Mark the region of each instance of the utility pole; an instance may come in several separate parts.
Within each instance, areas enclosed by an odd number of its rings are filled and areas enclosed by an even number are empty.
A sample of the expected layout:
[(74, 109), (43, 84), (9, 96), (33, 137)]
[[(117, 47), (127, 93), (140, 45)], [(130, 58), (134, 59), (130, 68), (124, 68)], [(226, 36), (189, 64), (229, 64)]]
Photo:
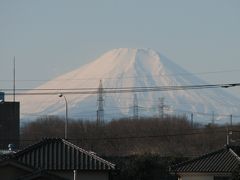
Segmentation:
[(230, 126), (232, 129), (232, 119), (233, 117), (231, 113), (230, 118)]
[(104, 122), (104, 102), (103, 93), (103, 89), (102, 80), (100, 80), (98, 91), (98, 96), (97, 103), (98, 101), (97, 110), (97, 126), (98, 126)]
[(64, 94), (60, 94), (58, 95), (60, 98), (63, 97), (65, 101), (65, 127), (64, 136), (67, 141), (68, 137), (68, 102), (66, 96)]
[(138, 112), (138, 103), (137, 94), (134, 94), (133, 105), (133, 119), (135, 119), (135, 120), (139, 119)]
[(15, 88), (16, 90), (15, 85), (16, 84), (15, 81), (16, 83), (15, 76), (16, 76), (15, 73), (15, 57), (14, 55), (13, 64), (13, 102), (15, 102)]

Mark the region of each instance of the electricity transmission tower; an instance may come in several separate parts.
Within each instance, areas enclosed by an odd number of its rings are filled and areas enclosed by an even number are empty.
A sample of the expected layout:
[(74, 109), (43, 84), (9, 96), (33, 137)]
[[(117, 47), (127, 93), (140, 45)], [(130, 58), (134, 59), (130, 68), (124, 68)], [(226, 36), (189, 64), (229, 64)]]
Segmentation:
[(159, 111), (159, 116), (162, 120), (163, 119), (165, 114), (164, 113), (165, 108), (169, 107), (168, 106), (164, 104), (164, 98), (162, 97), (160, 98), (159, 99), (159, 107), (158, 105)]
[(102, 80), (100, 80), (98, 91), (97, 106), (97, 125), (99, 125), (103, 123), (104, 121), (104, 102), (103, 93), (103, 89)]
[(139, 119), (138, 112), (138, 103), (137, 94), (134, 94), (133, 105), (133, 119)]

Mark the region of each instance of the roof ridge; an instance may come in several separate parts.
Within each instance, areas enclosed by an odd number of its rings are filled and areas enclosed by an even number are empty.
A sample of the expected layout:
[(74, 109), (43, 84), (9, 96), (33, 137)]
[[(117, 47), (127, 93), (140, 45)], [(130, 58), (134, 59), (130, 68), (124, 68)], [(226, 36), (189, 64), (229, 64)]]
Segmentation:
[(17, 151), (14, 155), (20, 155), (24, 153), (30, 149), (33, 148), (40, 146), (45, 142), (47, 142), (51, 141), (56, 140), (60, 141), (62, 138), (55, 138), (43, 137), (41, 140), (33, 144), (28, 145), (28, 146), (21, 150)]
[(90, 151), (85, 150), (82, 148), (81, 148), (74, 144), (64, 139), (61, 140), (66, 144), (71, 146), (81, 151), (81, 152), (85, 153), (90, 156), (95, 158), (96, 159), (101, 161), (111, 166), (115, 167), (115, 164), (112, 163), (106, 160), (105, 160), (102, 158), (94, 154), (89, 152)]
[(240, 163), (240, 157), (233, 151), (235, 150), (232, 150), (231, 146), (229, 149), (230, 153), (234, 155), (235, 158), (236, 156), (236, 158)]
[(17, 157), (17, 156), (22, 154), (29, 150), (29, 149), (34, 148), (40, 146), (43, 142), (43, 140), (40, 141), (33, 144), (28, 145), (28, 146), (23, 149), (16, 152), (13, 157)]
[(175, 172), (181, 173), (182, 172), (206, 172), (210, 173), (217, 172), (232, 172), (240, 162), (240, 158), (235, 150), (236, 149), (233, 149), (228, 146), (227, 146), (223, 148), (203, 155), (181, 163), (171, 166), (170, 167), (170, 171)]

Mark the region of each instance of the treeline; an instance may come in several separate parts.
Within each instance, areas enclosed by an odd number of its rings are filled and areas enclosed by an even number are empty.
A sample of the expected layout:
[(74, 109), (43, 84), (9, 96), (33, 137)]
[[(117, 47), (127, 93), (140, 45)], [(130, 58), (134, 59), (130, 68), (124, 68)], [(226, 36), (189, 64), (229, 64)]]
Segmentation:
[(169, 166), (170, 166), (177, 163), (187, 160), (186, 158), (164, 157), (158, 156), (160, 155), (150, 154), (144, 154), (142, 155), (136, 155), (124, 157), (104, 157), (107, 159), (111, 162), (115, 163), (117, 165), (118, 171), (113, 177), (113, 180), (160, 180), (158, 179), (165, 180), (177, 180), (178, 178), (174, 175), (169, 172)]
[[(193, 125), (184, 117), (169, 116), (163, 119), (155, 118), (141, 118), (137, 120), (131, 119), (121, 119), (97, 125), (95, 121), (77, 120), (70, 120), (68, 124), (68, 140), (84, 149), (93, 151), (102, 156), (127, 156), (149, 154), (156, 154), (162, 157), (168, 157), (172, 156), (183, 157), (188, 157), (195, 156), (215, 150), (222, 147), (226, 144), (227, 128), (231, 128), (226, 125), (214, 125), (210, 124), (205, 126), (198, 124)], [(21, 130), (21, 143), (22, 148), (38, 141), (45, 137), (49, 137), (64, 138), (64, 128), (65, 122), (63, 118), (55, 117), (42, 117), (34, 121), (23, 126)], [(233, 134), (231, 138), (239, 139), (239, 134)], [(236, 130), (240, 129), (238, 125), (236, 125), (230, 129)]]

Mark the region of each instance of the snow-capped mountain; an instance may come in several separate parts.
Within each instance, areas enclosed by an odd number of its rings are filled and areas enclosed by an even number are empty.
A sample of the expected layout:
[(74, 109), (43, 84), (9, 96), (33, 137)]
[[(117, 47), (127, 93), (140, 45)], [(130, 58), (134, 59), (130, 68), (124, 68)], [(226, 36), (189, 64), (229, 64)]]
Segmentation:
[[(59, 98), (57, 94), (50, 94), (53, 92), (62, 92), (66, 98), (68, 106), (69, 117), (74, 118), (79, 118), (96, 119), (97, 103), (98, 93), (73, 93), (81, 91), (88, 92), (94, 90), (99, 87), (100, 80), (102, 80), (103, 89), (113, 88), (134, 87), (178, 86), (191, 85), (200, 85), (208, 83), (191, 74), (161, 54), (151, 49), (136, 49), (120, 48), (109, 51), (90, 63), (70, 72), (60, 76), (27, 93), (35, 93), (40, 92), (51, 93), (47, 95), (18, 96), (18, 100), (20, 101), (22, 118), (29, 119), (29, 117), (36, 117), (42, 115), (64, 115), (65, 111), (65, 102), (63, 98)], [(155, 116), (159, 114), (159, 106), (164, 105), (164, 112), (167, 114), (179, 114), (192, 112), (196, 115), (202, 115), (207, 121), (213, 117), (208, 116), (214, 112), (215, 116), (218, 114), (227, 115), (238, 113), (238, 108), (239, 100), (235, 97), (227, 93), (221, 89), (202, 89), (198, 90), (156, 91), (139, 92), (135, 93), (131, 92), (123, 93), (103, 93), (103, 100), (104, 116), (106, 120), (133, 115), (133, 106), (138, 107), (138, 116)], [(164, 102), (159, 100), (159, 98), (164, 98)]]

